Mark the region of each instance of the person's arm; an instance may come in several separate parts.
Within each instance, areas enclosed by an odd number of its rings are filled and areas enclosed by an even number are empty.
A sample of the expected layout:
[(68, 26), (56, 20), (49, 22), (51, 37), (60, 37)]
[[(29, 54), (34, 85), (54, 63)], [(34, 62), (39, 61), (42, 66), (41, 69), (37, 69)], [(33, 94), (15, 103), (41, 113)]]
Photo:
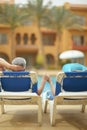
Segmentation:
[(42, 79), (42, 81), (40, 87), (38, 89), (38, 94), (39, 96), (42, 92), (44, 88), (45, 84), (48, 79), (48, 76), (46, 75), (44, 75)]
[(44, 75), (40, 86), (38, 89), (38, 94), (39, 96), (42, 92), (44, 88), (46, 82), (49, 82), (51, 89), (52, 92), (55, 97), (55, 88), (50, 77), (48, 75)]
[(17, 65), (13, 65), (9, 63), (5, 60), (1, 58), (0, 59), (0, 65), (2, 69), (3, 70), (8, 69), (14, 71), (20, 71), (26, 69), (24, 67)]
[(10, 64), (5, 60), (2, 58), (0, 58), (0, 66), (1, 70), (9, 69), (10, 68)]
[(10, 64), (8, 69), (14, 71), (21, 71), (26, 69), (22, 66), (16, 65), (14, 65)]
[(55, 97), (55, 88), (50, 77), (49, 77), (48, 81), (50, 85), (51, 89), (52, 92)]

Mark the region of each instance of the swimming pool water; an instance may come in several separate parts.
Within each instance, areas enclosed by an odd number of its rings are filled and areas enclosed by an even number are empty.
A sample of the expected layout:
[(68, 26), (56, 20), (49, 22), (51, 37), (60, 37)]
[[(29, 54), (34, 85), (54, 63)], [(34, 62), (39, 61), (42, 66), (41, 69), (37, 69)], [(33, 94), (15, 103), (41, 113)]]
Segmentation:
[[(47, 81), (43, 90), (43, 92), (46, 92), (48, 90), (52, 90), (50, 89), (50, 85)], [(39, 88), (42, 80), (42, 76), (38, 76), (38, 86)], [(55, 76), (51, 76), (52, 81), (54, 85), (55, 88), (56, 81), (56, 77)]]

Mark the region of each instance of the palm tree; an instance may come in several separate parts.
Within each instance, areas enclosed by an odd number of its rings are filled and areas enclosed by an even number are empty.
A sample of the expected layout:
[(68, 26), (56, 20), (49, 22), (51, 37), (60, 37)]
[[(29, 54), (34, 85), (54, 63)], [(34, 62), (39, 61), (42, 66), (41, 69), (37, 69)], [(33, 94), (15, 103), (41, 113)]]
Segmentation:
[(50, 13), (48, 16), (49, 21), (47, 26), (48, 26), (56, 30), (56, 41), (58, 42), (57, 47), (57, 49), (55, 62), (56, 69), (59, 64), (59, 60), (58, 56), (60, 52), (60, 48), (61, 44), (60, 46), (62, 34), (65, 28), (66, 29), (71, 29), (69, 28), (80, 29), (81, 31), (81, 25), (80, 20), (81, 22), (81, 17), (73, 13), (67, 9), (63, 6), (61, 7), (53, 7), (51, 8), (49, 13)]
[(44, 20), (46, 23), (46, 18), (48, 17), (47, 12), (48, 14), (48, 7), (50, 7), (51, 3), (49, 2), (45, 5), (43, 4), (44, 0), (28, 0), (27, 9), (28, 13), (29, 11), (29, 16), (31, 20), (35, 23), (38, 28), (38, 30), (40, 37), (40, 41), (41, 41), (40, 45), (40, 49), (38, 50), (40, 50), (39, 55), (44, 56), (42, 57), (44, 62), (43, 61), (44, 65), (44, 68), (48, 67), (46, 65), (46, 58), (45, 57), (43, 44), (41, 30), (40, 31), (41, 26), (45, 25), (44, 24)]
[(4, 24), (9, 26), (11, 30), (11, 40), (12, 44), (11, 42), (12, 48), (11, 47), (12, 53), (12, 58), (16, 57), (15, 56), (15, 47), (14, 36), (14, 32), (17, 27), (23, 24), (26, 18), (27, 18), (27, 14), (22, 10), (23, 9), (18, 6), (20, 5), (10, 4), (2, 4), (4, 5), (0, 5), (0, 23)]

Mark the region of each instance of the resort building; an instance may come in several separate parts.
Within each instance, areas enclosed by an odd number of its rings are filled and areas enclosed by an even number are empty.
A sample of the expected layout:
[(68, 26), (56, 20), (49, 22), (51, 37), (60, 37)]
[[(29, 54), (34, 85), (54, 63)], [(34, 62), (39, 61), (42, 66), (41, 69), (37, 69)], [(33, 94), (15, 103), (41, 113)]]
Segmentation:
[(0, 4), (4, 3), (13, 4), (14, 4), (15, 0), (0, 0)]
[[(15, 29), (14, 40), (15, 46), (12, 45), (11, 39), (10, 28), (9, 26), (1, 25), (0, 26), (0, 57), (2, 57), (9, 61), (13, 60), (12, 59), (12, 51), (15, 51), (15, 56), (20, 56), (24, 57), (27, 61), (27, 65), (35, 65), (36, 57), (38, 53), (40, 50), (40, 38), (37, 26), (35, 24), (31, 24), (29, 25), (21, 26)], [(60, 52), (58, 53), (62, 53), (63, 51), (70, 50), (74, 49), (79, 50), (83, 52), (85, 56), (84, 60), (84, 64), (87, 65), (87, 12), (87, 5), (74, 5), (67, 3), (65, 3), (66, 8), (70, 8), (68, 9), (82, 16), (82, 21), (83, 30), (79, 31), (81, 30), (72, 29), (68, 30), (64, 30), (62, 37), (61, 45), (59, 50)], [(58, 42), (56, 38), (56, 34), (55, 30), (49, 30), (45, 28), (41, 28), (41, 31), (43, 38), (42, 37), (43, 43), (43, 47), (44, 53), (46, 57), (47, 61), (46, 59), (48, 65), (54, 65), (55, 63), (56, 53), (55, 53), (57, 50)], [(9, 0), (9, 2), (14, 2), (14, 0)], [(3, 0), (6, 1), (8, 0)]]

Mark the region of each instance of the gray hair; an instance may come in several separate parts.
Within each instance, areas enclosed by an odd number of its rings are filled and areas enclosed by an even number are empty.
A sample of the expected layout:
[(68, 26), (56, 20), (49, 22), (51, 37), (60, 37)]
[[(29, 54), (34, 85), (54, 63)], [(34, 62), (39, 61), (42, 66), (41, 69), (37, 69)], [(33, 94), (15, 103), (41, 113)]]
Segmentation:
[(24, 58), (20, 57), (17, 57), (12, 60), (12, 64), (16, 65), (20, 65), (21, 66), (26, 67), (26, 60)]

